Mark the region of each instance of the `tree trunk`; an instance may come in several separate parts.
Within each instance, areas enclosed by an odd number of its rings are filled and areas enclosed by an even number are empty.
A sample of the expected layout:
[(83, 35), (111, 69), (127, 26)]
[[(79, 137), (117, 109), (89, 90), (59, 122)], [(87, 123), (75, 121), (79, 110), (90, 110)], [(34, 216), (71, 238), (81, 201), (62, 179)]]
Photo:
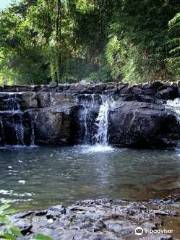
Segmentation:
[(61, 49), (59, 48), (63, 47), (61, 45), (61, 24), (62, 16), (61, 12), (62, 14), (62, 9), (61, 9), (62, 7), (61, 0), (57, 0), (57, 11), (56, 28), (56, 44), (57, 48), (56, 52), (57, 50), (56, 61), (56, 76), (57, 74), (56, 79), (58, 84), (60, 81), (60, 77), (61, 73), (60, 68), (61, 70)]

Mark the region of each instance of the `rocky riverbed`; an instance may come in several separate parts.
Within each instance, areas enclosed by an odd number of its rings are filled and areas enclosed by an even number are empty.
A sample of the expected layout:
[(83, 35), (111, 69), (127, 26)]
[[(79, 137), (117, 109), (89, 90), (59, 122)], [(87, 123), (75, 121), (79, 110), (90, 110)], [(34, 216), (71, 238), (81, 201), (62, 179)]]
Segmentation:
[(163, 200), (154, 200), (147, 202), (131, 202), (120, 200), (109, 200), (105, 199), (97, 200), (88, 200), (77, 202), (69, 207), (59, 206), (50, 207), (49, 209), (41, 211), (32, 211), (21, 213), (19, 213), (12, 217), (13, 223), (21, 229), (24, 237), (18, 238), (22, 240), (34, 238), (32, 237), (38, 233), (42, 233), (51, 236), (53, 240), (121, 240), (125, 239), (132, 240), (136, 239), (151, 240), (160, 240), (180, 239), (180, 202), (178, 197), (174, 198), (169, 197)]

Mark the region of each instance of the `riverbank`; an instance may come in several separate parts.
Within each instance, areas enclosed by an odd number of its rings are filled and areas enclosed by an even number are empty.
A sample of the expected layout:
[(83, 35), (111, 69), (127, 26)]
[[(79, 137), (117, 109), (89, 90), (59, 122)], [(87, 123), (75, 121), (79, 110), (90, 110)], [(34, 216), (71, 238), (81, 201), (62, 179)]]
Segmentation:
[(105, 199), (80, 201), (68, 207), (60, 206), (62, 205), (55, 206), (43, 211), (30, 211), (17, 214), (11, 218), (13, 223), (20, 228), (24, 236), (19, 239), (23, 240), (32, 239), (33, 236), (38, 233), (42, 233), (51, 236), (53, 240), (115, 240), (126, 239), (130, 240), (141, 239), (151, 239), (162, 240), (179, 239), (180, 237), (179, 227), (180, 221), (180, 204), (179, 197), (177, 196), (173, 198), (170, 197), (163, 200), (153, 200), (146, 202), (133, 202), (118, 200), (109, 200)]

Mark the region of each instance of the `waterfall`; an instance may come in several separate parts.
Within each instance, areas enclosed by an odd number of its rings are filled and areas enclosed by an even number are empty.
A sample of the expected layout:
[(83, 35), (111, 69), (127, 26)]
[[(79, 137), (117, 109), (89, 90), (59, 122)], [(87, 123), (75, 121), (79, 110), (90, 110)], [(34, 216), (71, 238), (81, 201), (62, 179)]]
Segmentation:
[(11, 97), (8, 99), (9, 107), (10, 111), (12, 111), (13, 116), (15, 113), (19, 114), (18, 115), (18, 119), (19, 118), (17, 121), (15, 120), (14, 115), (13, 117), (14, 128), (15, 130), (17, 142), (18, 145), (24, 145), (24, 134), (23, 117), (23, 112), (21, 111), (19, 103), (17, 98), (15, 94), (14, 97), (9, 96)]
[(24, 127), (22, 121), (22, 115), (20, 115), (20, 118), (19, 123), (15, 123), (14, 126), (15, 124), (14, 128), (16, 133), (17, 144), (20, 145), (25, 145), (24, 142)]
[(0, 112), (3, 117), (2, 118), (0, 126), (1, 130), (2, 133), (3, 131), (3, 136), (2, 136), (5, 140), (4, 144), (9, 144), (24, 145), (24, 132), (23, 117), (23, 113), (21, 110), (19, 102), (19, 99), (18, 99), (16, 94), (14, 93), (7, 93), (7, 96), (5, 100), (4, 101), (4, 110), (3, 110)]
[(107, 99), (103, 96), (101, 97), (102, 101), (102, 105), (101, 103), (98, 116), (96, 120), (97, 129), (97, 133), (95, 137), (96, 139), (96, 143), (103, 145), (108, 145), (108, 123), (109, 107), (110, 103), (109, 103), (108, 99)]
[(1, 100), (3, 104), (0, 105), (0, 144), (3, 145), (28, 146), (35, 146), (35, 122), (37, 117), (37, 113), (32, 109), (29, 109), (25, 111), (22, 110), (22, 99), (21, 92), (17, 93), (13, 93), (5, 92), (7, 93), (2, 93), (2, 100)]
[(96, 146), (108, 146), (108, 137), (109, 111), (112, 101), (111, 97), (103, 95), (86, 94), (80, 97), (79, 102), (82, 107), (82, 109), (80, 112), (79, 119), (82, 131), (81, 132), (82, 136), (83, 134), (83, 139), (82, 143), (84, 144), (88, 144)]
[[(111, 105), (112, 107), (113, 102), (111, 97), (103, 95), (98, 95), (98, 97), (94, 95), (92, 95), (90, 101), (84, 101), (82, 115), (84, 114), (83, 121), (83, 125), (86, 130), (84, 136), (85, 136), (83, 144), (86, 144), (82, 146), (82, 152), (88, 154), (86, 153), (111, 152), (115, 150), (112, 147), (108, 145), (108, 134), (109, 116), (109, 112)], [(94, 111), (95, 115), (91, 113)], [(90, 140), (89, 142), (89, 138), (90, 136)], [(90, 143), (91, 145), (88, 144)]]
[[(35, 143), (35, 124), (37, 117), (37, 113), (35, 113), (34, 116), (35, 117), (31, 117), (31, 139), (29, 140), (31, 140), (31, 144), (29, 145), (33, 146), (31, 147), (36, 146)], [(32, 111), (30, 111), (31, 115), (30, 113), (31, 116), (33, 115)]]
[(6, 101), (7, 107), (7, 109), (11, 112), (16, 113), (14, 112), (21, 113), (20, 107), (16, 94), (15, 95), (10, 93), (9, 92), (9, 96)]
[(89, 102), (89, 100), (86, 100), (82, 102), (83, 110), (81, 114), (82, 114), (81, 117), (82, 115), (82, 120), (84, 127), (84, 137), (83, 141), (84, 143), (89, 142), (89, 138), (88, 123), (89, 113), (93, 106), (94, 101), (94, 97), (92, 94), (92, 98)]
[(82, 108), (79, 115), (79, 119), (81, 127), (81, 135), (83, 135), (82, 143), (85, 144), (91, 144), (94, 132), (93, 134), (93, 127), (96, 117), (95, 118), (93, 113), (98, 106), (98, 101), (97, 96), (96, 96), (93, 94), (86, 94), (82, 96), (81, 95), (78, 101), (79, 101), (79, 103), (82, 107)]
[(169, 109), (175, 113), (178, 120), (179, 122), (180, 120), (180, 98), (177, 98), (173, 100), (168, 100), (166, 104), (166, 108)]

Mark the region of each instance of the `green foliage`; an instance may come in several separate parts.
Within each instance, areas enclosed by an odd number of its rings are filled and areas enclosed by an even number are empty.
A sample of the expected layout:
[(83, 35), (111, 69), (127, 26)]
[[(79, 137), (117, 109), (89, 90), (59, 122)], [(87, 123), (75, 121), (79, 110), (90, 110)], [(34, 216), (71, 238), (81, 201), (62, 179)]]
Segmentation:
[(121, 69), (123, 77), (128, 81), (134, 80), (135, 82), (144, 81), (149, 81), (159, 79), (163, 80), (165, 79), (172, 78), (174, 74), (174, 71), (169, 71), (166, 65), (166, 59), (168, 55), (167, 45), (167, 41), (171, 38), (168, 29), (168, 23), (173, 16), (177, 13), (179, 7), (170, 1), (156, 0), (158, 1), (145, 0), (140, 2), (136, 0), (133, 1), (127, 0), (124, 1), (120, 1), (117, 5), (118, 10), (114, 15), (111, 27), (111, 35), (116, 34), (119, 38), (120, 44), (123, 43), (123, 50), (125, 51), (125, 55), (121, 54), (123, 65)]
[(166, 58), (167, 64), (167, 65), (172, 72), (174, 71), (176, 74), (176, 76), (180, 77), (180, 13), (179, 11), (169, 22), (169, 30), (170, 36), (171, 36), (169, 41), (167, 42), (167, 46), (169, 51), (169, 55), (167, 59)]
[(5, 83), (10, 81), (16, 83), (33, 83), (34, 78), (38, 84), (42, 82), (47, 80), (48, 74), (45, 59), (40, 47), (36, 41), (34, 37), (36, 33), (35, 32), (28, 19), (21, 10), (21, 5), (19, 6), (13, 6), (0, 14), (0, 32), (2, 33), (0, 39), (0, 50), (1, 54), (0, 63), (1, 73), (1, 77), (0, 81)]
[[(19, 228), (14, 226), (11, 221), (10, 218), (11, 215), (14, 214), (15, 214), (15, 210), (11, 208), (12, 207), (8, 204), (4, 204), (0, 206), (0, 222), (1, 228), (2, 226), (4, 230), (1, 232), (0, 233), (0, 239), (11, 240), (17, 240), (17, 238), (22, 237), (22, 234)], [(52, 238), (43, 234), (38, 234), (32, 239), (35, 240), (52, 240)]]
[(0, 206), (0, 224), (2, 224), (4, 225), (4, 229), (1, 233), (0, 231), (0, 238), (2, 239), (11, 240), (15, 240), (19, 237), (22, 236), (21, 231), (11, 223), (10, 218), (9, 219), (10, 215), (11, 215), (15, 213), (16, 212), (9, 207), (11, 206), (7, 204), (3, 204), (5, 205)]
[(72, 82), (77, 82), (81, 80), (92, 81), (119, 81), (123, 79), (128, 82), (139, 82), (150, 81), (158, 79), (178, 79), (179, 75), (180, 47), (180, 19), (179, 6), (174, 1), (168, 0), (144, 0), (140, 1), (122, 0), (118, 1), (100, 0), (38, 0), (34, 1), (24, 0), (20, 0), (17, 4), (13, 4), (8, 8), (0, 13), (0, 84), (29, 83), (37, 83), (35, 84), (47, 83), (51, 81)]

